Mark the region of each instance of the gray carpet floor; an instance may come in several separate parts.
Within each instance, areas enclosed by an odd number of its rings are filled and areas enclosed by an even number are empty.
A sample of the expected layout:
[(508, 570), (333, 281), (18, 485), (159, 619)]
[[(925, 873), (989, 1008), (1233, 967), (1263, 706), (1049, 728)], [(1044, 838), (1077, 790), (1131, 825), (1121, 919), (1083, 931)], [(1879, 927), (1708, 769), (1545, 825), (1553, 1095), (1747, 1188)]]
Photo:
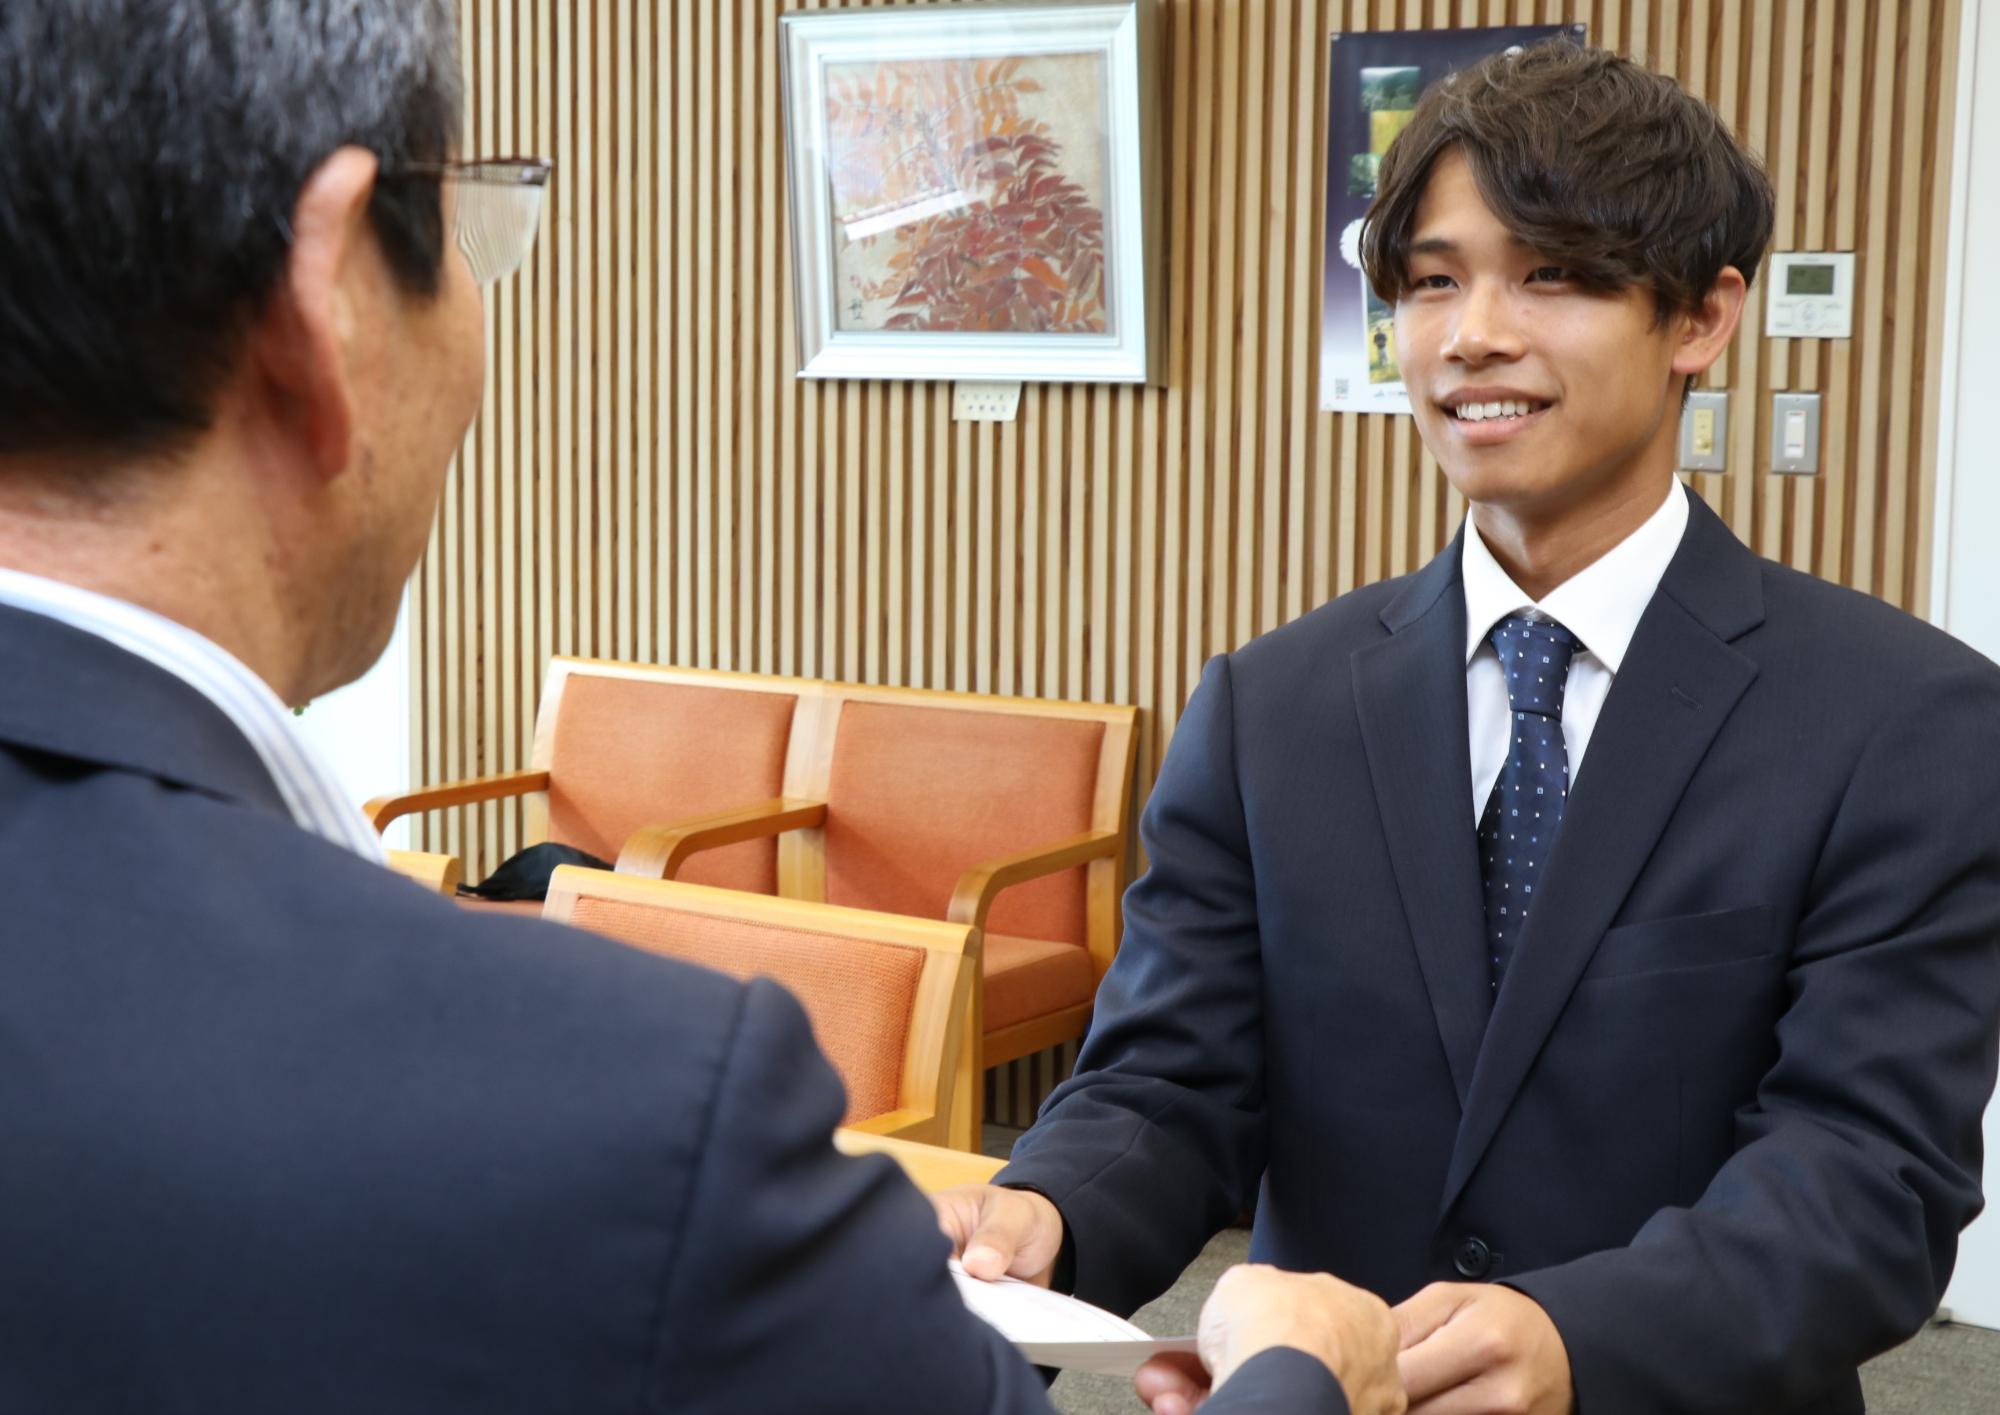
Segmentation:
[[(1869, 1415), (2000, 1415), (2000, 1331), (1947, 1323), (1928, 1326), (1909, 1342), (1867, 1364), (1862, 1373)], [(1193, 1333), (1200, 1306), (1224, 1269), (1247, 1258), (1248, 1230), (1233, 1229), (1218, 1235), (1168, 1292), (1133, 1315), (1135, 1323), (1153, 1335), (1178, 1336)], [(1070, 1415), (1131, 1415), (1142, 1410), (1127, 1380), (1067, 1372), (1057, 1379), (1050, 1393), (1058, 1409)], [(986, 1152), (1003, 1158), (1020, 1132), (991, 1125), (984, 1138)]]

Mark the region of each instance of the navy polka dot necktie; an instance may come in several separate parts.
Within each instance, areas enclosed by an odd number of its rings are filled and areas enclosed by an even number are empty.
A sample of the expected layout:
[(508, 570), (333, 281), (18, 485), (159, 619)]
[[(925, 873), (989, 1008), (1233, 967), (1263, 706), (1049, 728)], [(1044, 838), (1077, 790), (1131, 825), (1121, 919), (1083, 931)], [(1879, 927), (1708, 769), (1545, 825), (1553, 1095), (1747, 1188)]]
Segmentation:
[(1492, 986), (1497, 989), (1520, 938), (1565, 808), (1569, 768), (1561, 723), (1564, 690), (1578, 640), (1558, 622), (1509, 615), (1488, 634), (1505, 673), (1511, 712), (1509, 748), (1481, 819), (1478, 832)]

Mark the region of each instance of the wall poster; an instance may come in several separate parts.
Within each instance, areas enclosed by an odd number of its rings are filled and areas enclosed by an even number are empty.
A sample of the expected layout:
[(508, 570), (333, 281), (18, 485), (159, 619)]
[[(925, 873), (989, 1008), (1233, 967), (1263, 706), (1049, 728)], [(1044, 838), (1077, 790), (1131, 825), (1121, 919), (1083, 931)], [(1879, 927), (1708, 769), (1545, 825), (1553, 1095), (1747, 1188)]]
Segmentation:
[(1392, 310), (1373, 294), (1360, 270), (1361, 225), (1375, 194), (1375, 179), (1383, 153), (1411, 119), (1422, 91), (1430, 84), (1495, 52), (1558, 38), (1584, 42), (1585, 25), (1512, 26), (1448, 30), (1344, 32), (1331, 35), (1322, 335), (1320, 354), (1320, 408), (1329, 411), (1407, 413), (1411, 410), (1397, 367)]

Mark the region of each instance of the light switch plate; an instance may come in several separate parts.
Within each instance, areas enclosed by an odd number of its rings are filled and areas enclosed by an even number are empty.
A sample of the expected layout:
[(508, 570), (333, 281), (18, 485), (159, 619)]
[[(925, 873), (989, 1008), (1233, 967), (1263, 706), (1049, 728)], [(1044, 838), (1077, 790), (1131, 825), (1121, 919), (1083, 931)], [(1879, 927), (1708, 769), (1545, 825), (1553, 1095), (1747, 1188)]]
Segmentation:
[(1684, 471), (1726, 472), (1728, 401), (1727, 391), (1696, 391), (1690, 395), (1681, 417), (1679, 451), (1679, 469)]
[(1821, 394), (1815, 393), (1774, 393), (1773, 398), (1772, 420), (1771, 469), (1774, 473), (1793, 474), (1813, 474), (1819, 471)]
[(1021, 382), (981, 382), (959, 381), (953, 385), (953, 418), (962, 421), (1013, 421), (1017, 417), (1023, 386)]

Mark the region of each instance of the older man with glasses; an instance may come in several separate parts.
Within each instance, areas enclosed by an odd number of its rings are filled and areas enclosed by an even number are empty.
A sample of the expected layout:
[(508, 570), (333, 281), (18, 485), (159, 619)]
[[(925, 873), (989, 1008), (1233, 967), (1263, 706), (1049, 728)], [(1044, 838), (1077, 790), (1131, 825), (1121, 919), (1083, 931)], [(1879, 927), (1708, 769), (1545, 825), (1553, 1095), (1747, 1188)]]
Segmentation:
[[(0, 856), (11, 868), (0, 955), (0, 1409), (10, 1412), (440, 1412), (1046, 1410), (1040, 1381), (955, 1295), (931, 1211), (886, 1160), (846, 1161), (829, 1144), (842, 1094), (791, 997), (529, 920), (474, 919), (384, 870), (378, 841), (286, 726), (285, 710), (360, 675), (381, 652), (483, 382), (482, 285), (518, 269), (534, 239), (547, 163), (454, 158), (461, 99), (453, 12), (441, 0), (7, 0), (0, 4)], [(1400, 1410), (1392, 1321), (1380, 1302), (1334, 1281), (1241, 1269), (1205, 1314), (1203, 1350), (1219, 1382), (1212, 1409)]]

